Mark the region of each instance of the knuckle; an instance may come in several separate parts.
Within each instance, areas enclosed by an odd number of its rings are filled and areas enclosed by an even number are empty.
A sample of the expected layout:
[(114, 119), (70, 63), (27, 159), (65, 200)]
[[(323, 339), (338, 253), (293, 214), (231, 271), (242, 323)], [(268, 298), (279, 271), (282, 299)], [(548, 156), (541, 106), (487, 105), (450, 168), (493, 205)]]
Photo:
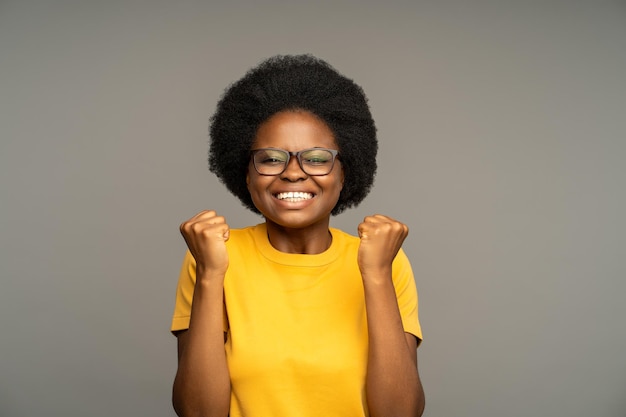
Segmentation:
[(184, 233), (188, 232), (190, 229), (192, 224), (190, 221), (186, 221), (182, 223), (181, 223), (179, 227), (179, 230)]
[(189, 226), (189, 229), (195, 233), (199, 233), (203, 231), (205, 229), (203, 224), (198, 222), (196, 222)]

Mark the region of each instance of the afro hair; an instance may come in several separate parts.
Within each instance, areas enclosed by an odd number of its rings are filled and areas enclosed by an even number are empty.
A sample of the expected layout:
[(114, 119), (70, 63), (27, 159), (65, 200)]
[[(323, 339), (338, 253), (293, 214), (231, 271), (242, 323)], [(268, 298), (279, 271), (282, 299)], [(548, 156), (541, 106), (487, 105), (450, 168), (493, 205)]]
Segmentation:
[(347, 208), (357, 206), (368, 194), (373, 184), (377, 166), (376, 157), (378, 147), (375, 124), (370, 112), (365, 94), (360, 86), (339, 73), (326, 62), (311, 55), (280, 55), (269, 58), (247, 72), (244, 77), (227, 88), (217, 105), (217, 109), (210, 120), (209, 168), (227, 188), (233, 194), (250, 210), (258, 214), (247, 188), (246, 179), (251, 149), (259, 126), (275, 114), (282, 111), (308, 111), (323, 120), (334, 134), (344, 172), (344, 185), (337, 203), (330, 214), (337, 215)]

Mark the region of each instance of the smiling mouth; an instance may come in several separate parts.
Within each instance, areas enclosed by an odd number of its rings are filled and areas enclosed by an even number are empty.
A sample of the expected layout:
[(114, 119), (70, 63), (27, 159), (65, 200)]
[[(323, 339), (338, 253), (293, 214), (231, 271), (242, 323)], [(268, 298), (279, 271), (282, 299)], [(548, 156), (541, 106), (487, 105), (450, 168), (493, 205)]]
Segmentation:
[(313, 193), (301, 192), (284, 192), (282, 193), (278, 193), (275, 197), (279, 200), (291, 202), (298, 202), (313, 199)]

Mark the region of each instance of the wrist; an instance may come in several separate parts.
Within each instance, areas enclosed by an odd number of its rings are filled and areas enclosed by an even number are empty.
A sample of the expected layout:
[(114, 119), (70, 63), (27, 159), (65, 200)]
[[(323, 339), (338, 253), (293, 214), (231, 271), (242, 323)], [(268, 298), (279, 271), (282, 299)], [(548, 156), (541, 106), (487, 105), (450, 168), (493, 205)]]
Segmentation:
[(196, 268), (196, 282), (218, 282), (224, 280), (227, 269), (214, 269), (203, 267), (198, 265)]
[(376, 284), (381, 284), (393, 281), (392, 280), (392, 271), (390, 266), (388, 267), (379, 267), (361, 268), (361, 275), (364, 282)]

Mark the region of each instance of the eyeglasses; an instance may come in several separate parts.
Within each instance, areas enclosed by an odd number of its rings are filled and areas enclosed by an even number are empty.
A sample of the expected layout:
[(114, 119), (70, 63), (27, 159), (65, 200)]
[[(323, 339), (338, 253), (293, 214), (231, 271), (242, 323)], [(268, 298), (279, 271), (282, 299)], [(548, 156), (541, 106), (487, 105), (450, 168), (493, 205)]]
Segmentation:
[(296, 157), (303, 172), (310, 176), (322, 176), (327, 175), (332, 171), (336, 157), (339, 155), (337, 150), (321, 148), (314, 148), (306, 149), (296, 152), (290, 152), (285, 150), (274, 148), (253, 149), (251, 152), (253, 164), (257, 172), (261, 175), (273, 176), (282, 174), (286, 169), (290, 161), (292, 156)]

